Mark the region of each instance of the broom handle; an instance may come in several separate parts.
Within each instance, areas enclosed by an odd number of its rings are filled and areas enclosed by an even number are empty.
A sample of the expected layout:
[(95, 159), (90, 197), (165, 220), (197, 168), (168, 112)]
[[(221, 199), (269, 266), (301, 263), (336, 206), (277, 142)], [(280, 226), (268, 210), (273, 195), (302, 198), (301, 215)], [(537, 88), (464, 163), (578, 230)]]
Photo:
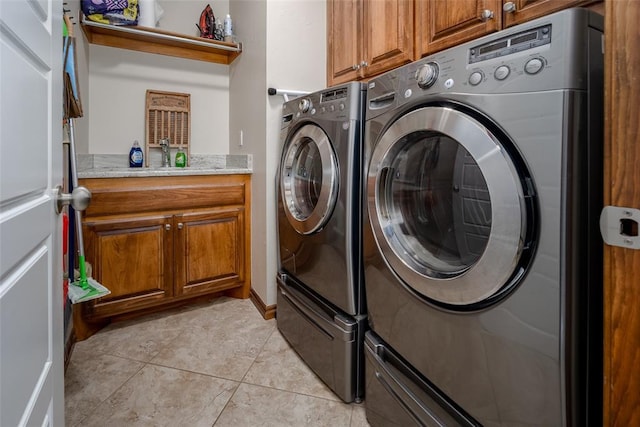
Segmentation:
[[(68, 119), (69, 127), (69, 152), (70, 160), (69, 158), (71, 173), (71, 182), (74, 189), (78, 187), (77, 162), (75, 146), (75, 138), (74, 121), (73, 117)], [(82, 261), (84, 261), (85, 252), (84, 251), (82, 223), (82, 213), (79, 211), (74, 209), (75, 215), (76, 231), (78, 250), (79, 256), (82, 257)]]

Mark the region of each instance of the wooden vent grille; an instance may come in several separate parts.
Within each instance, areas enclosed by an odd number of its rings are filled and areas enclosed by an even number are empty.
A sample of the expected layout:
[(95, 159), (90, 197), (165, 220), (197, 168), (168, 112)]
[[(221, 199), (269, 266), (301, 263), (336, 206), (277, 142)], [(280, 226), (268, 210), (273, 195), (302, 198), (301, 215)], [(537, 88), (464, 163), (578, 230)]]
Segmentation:
[(173, 150), (182, 147), (189, 158), (190, 134), (190, 94), (147, 90), (146, 95), (146, 122), (145, 126), (146, 130), (146, 165), (149, 166), (149, 148), (160, 148), (160, 139), (166, 138), (170, 138), (170, 145)]

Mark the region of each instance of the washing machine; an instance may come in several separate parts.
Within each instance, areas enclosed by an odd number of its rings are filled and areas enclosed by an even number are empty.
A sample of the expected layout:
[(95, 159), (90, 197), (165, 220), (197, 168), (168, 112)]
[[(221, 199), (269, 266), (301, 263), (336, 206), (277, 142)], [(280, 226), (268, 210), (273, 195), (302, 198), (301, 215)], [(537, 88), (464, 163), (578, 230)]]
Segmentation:
[(371, 80), (368, 84), (365, 129), (366, 203), (363, 234), (364, 270), (370, 331), (366, 332), (366, 413), (371, 426), (410, 425), (445, 426), (572, 426), (601, 425), (602, 257), (597, 218), (602, 206), (603, 82), (603, 17), (584, 9), (571, 9), (522, 24), (419, 60)]
[(280, 267), (277, 276), (277, 324), (281, 333), (314, 372), (345, 402), (360, 401), (364, 391), (364, 362), (363, 343), (366, 321), (362, 264), (362, 207), (363, 203), (362, 164), (363, 106), (367, 88), (361, 83), (354, 82), (323, 90), (285, 103), (283, 107), (281, 136), (282, 153), (278, 174), (278, 226)]

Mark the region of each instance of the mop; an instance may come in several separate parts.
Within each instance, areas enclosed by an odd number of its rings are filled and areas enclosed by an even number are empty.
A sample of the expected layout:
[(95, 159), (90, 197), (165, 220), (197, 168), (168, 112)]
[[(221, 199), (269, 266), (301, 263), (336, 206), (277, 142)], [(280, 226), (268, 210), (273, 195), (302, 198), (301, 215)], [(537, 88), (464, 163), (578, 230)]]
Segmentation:
[[(82, 117), (82, 111), (77, 84), (75, 55), (72, 25), (65, 13), (64, 30), (65, 39), (64, 48), (64, 75), (65, 87), (64, 94), (66, 99), (64, 105), (65, 114), (68, 124), (70, 177), (73, 189), (78, 187), (77, 166), (75, 144), (74, 117)], [(78, 258), (79, 278), (71, 283), (68, 289), (68, 296), (73, 304), (99, 298), (110, 293), (108, 289), (94, 279), (87, 276), (82, 227), (82, 215), (80, 211), (74, 209), (78, 250)]]
[[(81, 221), (82, 217), (82, 213), (78, 210), (74, 210), (75, 216), (78, 251), (78, 257), (79, 279), (71, 283), (68, 290), (68, 294), (70, 299), (73, 304), (99, 298), (110, 293), (110, 290), (105, 287), (93, 278), (87, 276), (82, 227)], [(75, 148), (74, 121), (73, 117), (68, 119), (69, 137), (69, 150), (71, 173), (71, 179), (73, 188), (78, 188), (77, 169)]]

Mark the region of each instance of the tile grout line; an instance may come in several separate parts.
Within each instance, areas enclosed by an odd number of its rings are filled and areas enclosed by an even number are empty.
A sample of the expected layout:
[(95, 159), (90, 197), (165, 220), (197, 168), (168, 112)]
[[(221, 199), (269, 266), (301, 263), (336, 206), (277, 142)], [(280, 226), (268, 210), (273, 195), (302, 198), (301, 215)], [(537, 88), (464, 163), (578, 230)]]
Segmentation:
[(81, 426), (83, 421), (93, 414), (101, 405), (107, 401), (113, 396), (125, 385), (135, 376), (143, 369), (148, 365), (148, 363), (113, 355), (105, 353), (104, 354), (113, 357), (118, 357), (125, 360), (131, 360), (142, 364), (143, 365), (125, 380), (119, 386), (115, 388), (113, 392), (109, 394), (106, 398), (102, 400), (94, 407), (92, 411), (86, 414), (75, 426)]
[[(243, 377), (240, 381), (241, 384), (246, 384), (251, 386), (255, 386), (277, 391), (283, 392), (314, 398), (320, 399), (331, 402), (346, 404), (345, 402), (340, 399), (336, 400), (321, 396), (313, 395), (314, 394), (303, 393), (285, 389), (267, 385), (251, 383), (244, 381), (247, 375), (255, 363), (255, 362), (262, 353), (267, 343), (272, 336), (278, 331), (277, 326), (275, 326), (273, 330), (269, 336), (265, 341), (260, 351), (250, 366), (245, 373)], [(314, 373), (313, 373), (318, 381), (323, 381)], [(290, 350), (295, 352), (294, 348), (289, 347)]]
[(224, 412), (227, 408), (229, 404), (233, 399), (239, 388), (241, 384), (248, 384), (243, 382), (246, 376), (255, 363), (257, 359), (262, 353), (266, 344), (273, 334), (277, 328), (275, 326), (269, 335), (265, 340), (260, 350), (238, 383), (234, 391), (214, 421), (212, 427), (216, 424)]

